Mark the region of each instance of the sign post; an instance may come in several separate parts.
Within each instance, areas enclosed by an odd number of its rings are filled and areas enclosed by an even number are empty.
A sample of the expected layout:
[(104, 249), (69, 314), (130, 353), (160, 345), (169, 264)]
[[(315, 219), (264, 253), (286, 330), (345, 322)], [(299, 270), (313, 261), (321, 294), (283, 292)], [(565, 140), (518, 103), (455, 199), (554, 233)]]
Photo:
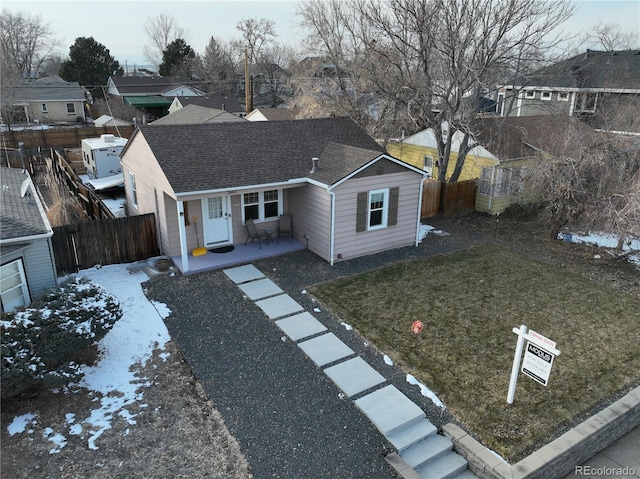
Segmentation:
[(513, 332), (518, 335), (518, 337), (509, 386), (507, 400), (508, 404), (513, 404), (518, 375), (520, 367), (525, 341), (528, 341), (521, 372), (547, 387), (550, 373), (554, 358), (560, 354), (560, 351), (555, 348), (555, 342), (529, 329), (524, 324), (518, 328), (513, 328)]

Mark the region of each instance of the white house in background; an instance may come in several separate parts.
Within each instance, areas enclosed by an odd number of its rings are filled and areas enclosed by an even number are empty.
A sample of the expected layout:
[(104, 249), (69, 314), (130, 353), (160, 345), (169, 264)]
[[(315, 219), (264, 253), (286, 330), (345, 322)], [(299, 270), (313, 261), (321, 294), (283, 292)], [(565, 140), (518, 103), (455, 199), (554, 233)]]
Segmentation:
[(246, 115), (246, 119), (250, 121), (275, 121), (294, 120), (299, 112), (299, 108), (256, 108)]
[(128, 122), (108, 115), (103, 115), (93, 121), (94, 126), (98, 127), (119, 126), (130, 126), (132, 122)]
[(155, 213), (157, 221), (161, 253), (171, 256), (181, 272), (189, 272), (190, 251), (200, 245), (211, 248), (229, 245), (242, 245), (247, 239), (246, 220), (253, 219), (259, 229), (277, 230), (280, 215), (289, 214), (293, 220), (293, 236), (311, 251), (331, 263), (419, 243), (420, 213), (424, 172), (387, 154), (368, 134), (349, 119), (334, 117), (321, 119), (268, 122), (232, 122), (191, 125), (142, 126), (136, 130), (122, 153), (122, 161), (129, 214)]
[(57, 285), (57, 275), (52, 243), (53, 231), (28, 172), (20, 169), (0, 167), (0, 176), (2, 184), (0, 207), (0, 285), (1, 311), (8, 312), (30, 304), (32, 299), (48, 289)]

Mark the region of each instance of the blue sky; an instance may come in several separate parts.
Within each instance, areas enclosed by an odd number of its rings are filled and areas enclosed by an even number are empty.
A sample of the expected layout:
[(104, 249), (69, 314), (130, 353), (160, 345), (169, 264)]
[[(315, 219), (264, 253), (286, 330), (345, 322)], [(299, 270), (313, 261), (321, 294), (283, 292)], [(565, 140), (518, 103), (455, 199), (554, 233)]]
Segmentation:
[[(45, 1), (25, 0), (14, 1), (2, 0), (2, 7), (13, 11), (20, 10), (41, 15), (44, 22), (48, 23), (61, 42), (60, 53), (66, 55), (75, 38), (92, 36), (108, 48), (113, 56), (124, 66), (126, 60), (129, 65), (146, 63), (142, 52), (147, 40), (144, 30), (145, 21), (162, 13), (173, 16), (179, 25), (187, 31), (186, 40), (196, 52), (202, 53), (211, 36), (228, 40), (239, 37), (239, 33), (235, 28), (236, 23), (243, 18), (266, 18), (276, 22), (275, 27), (279, 40), (294, 46), (304, 37), (295, 23), (299, 20), (295, 14), (298, 0), (198, 0), (192, 1), (148, 0), (127, 1), (123, 0), (54, 0)], [(594, 25), (599, 21), (619, 23), (624, 30), (640, 30), (640, 0), (577, 0), (577, 14), (567, 21), (563, 28), (576, 33)]]

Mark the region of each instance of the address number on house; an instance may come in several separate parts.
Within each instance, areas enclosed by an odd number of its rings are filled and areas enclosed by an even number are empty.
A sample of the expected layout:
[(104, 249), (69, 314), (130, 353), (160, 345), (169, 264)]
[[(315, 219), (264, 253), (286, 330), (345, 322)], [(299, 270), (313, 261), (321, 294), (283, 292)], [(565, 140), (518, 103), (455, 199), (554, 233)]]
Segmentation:
[(555, 356), (550, 352), (531, 342), (527, 342), (527, 346), (524, 355), (521, 372), (545, 386), (547, 386), (553, 362)]

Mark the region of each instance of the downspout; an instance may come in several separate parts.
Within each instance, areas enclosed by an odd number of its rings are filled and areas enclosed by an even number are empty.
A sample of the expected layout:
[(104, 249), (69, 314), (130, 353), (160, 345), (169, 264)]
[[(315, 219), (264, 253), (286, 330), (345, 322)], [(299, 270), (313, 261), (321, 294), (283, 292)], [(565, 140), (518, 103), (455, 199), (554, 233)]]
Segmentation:
[(327, 190), (331, 197), (331, 215), (330, 238), (330, 265), (333, 266), (334, 264), (334, 258), (335, 236), (335, 193), (329, 189)]
[(184, 218), (184, 201), (177, 201), (178, 223), (180, 239), (181, 258), (183, 269), (183, 274), (189, 270), (188, 257), (188, 253), (187, 244), (185, 223)]
[(423, 193), (424, 184), (425, 176), (423, 176), (420, 181), (419, 194), (419, 198), (417, 215), (416, 236), (415, 246), (418, 246), (421, 240), (420, 236), (421, 216), (421, 209)]

